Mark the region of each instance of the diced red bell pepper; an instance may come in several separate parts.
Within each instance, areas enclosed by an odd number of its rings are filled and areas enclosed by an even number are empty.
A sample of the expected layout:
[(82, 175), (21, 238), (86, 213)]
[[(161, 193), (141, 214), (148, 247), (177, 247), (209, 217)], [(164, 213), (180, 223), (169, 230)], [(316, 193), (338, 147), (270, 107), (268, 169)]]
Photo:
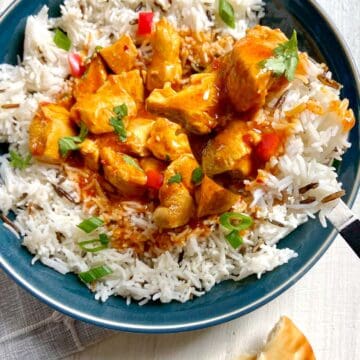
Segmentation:
[(146, 172), (147, 178), (147, 187), (158, 190), (162, 186), (164, 179), (164, 177), (162, 173), (156, 170), (150, 170)]
[(149, 34), (152, 32), (152, 28), (154, 13), (152, 12), (141, 12), (139, 13), (138, 24), (138, 29), (137, 34), (141, 36)]
[(85, 67), (83, 64), (83, 63), (82, 59), (80, 55), (76, 53), (71, 53), (69, 54), (68, 55), (68, 61), (70, 69), (70, 72), (72, 76), (79, 78), (84, 74), (86, 68)]
[(279, 136), (275, 133), (266, 133), (262, 135), (262, 138), (256, 148), (256, 153), (257, 157), (261, 160), (265, 162), (269, 160), (272, 156), (276, 154), (278, 149), (280, 145), (280, 140)]

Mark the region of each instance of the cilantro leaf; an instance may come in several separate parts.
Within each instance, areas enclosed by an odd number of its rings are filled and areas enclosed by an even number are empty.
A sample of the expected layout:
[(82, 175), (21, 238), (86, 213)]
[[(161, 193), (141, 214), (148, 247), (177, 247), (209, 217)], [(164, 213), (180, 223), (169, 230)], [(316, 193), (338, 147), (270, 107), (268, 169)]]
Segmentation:
[(235, 13), (233, 7), (229, 1), (225, 0), (220, 0), (219, 3), (219, 13), (220, 17), (226, 25), (227, 25), (231, 28), (235, 29)]
[(79, 136), (68, 137), (64, 137), (60, 139), (58, 143), (59, 145), (59, 150), (62, 157), (66, 157), (68, 155), (69, 151), (78, 150), (79, 148), (78, 144), (82, 143), (85, 139), (88, 133), (88, 129), (84, 123), (81, 123)]
[(127, 134), (124, 123), (122, 119), (118, 117), (114, 117), (110, 118), (110, 124), (114, 129), (115, 133), (118, 135), (119, 139), (121, 142), (125, 142), (127, 138)]
[(167, 183), (170, 184), (177, 183), (181, 183), (182, 179), (182, 177), (180, 173), (176, 173), (176, 174), (170, 177)]
[(15, 151), (11, 150), (10, 153), (10, 165), (14, 168), (22, 170), (29, 166), (30, 164), (31, 158), (32, 158), (30, 154), (25, 157), (22, 157), (21, 154), (20, 154)]
[(127, 134), (125, 126), (123, 120), (124, 117), (128, 115), (128, 109), (126, 105), (127, 104), (122, 104), (122, 105), (114, 107), (113, 111), (116, 115), (115, 117), (111, 117), (109, 123), (110, 121), (110, 125), (114, 128), (115, 133), (118, 135), (119, 139), (121, 142), (125, 142), (127, 137)]
[(138, 164), (135, 159), (128, 155), (124, 154), (122, 154), (122, 157), (125, 162), (130, 165), (133, 166), (139, 170), (143, 171), (143, 170)]
[(204, 175), (202, 170), (201, 167), (198, 167), (193, 170), (191, 179), (192, 181), (195, 185), (199, 185), (202, 181)]
[(299, 60), (298, 49), (297, 34), (294, 29), (292, 36), (286, 43), (280, 44), (275, 48), (273, 52), (274, 56), (259, 63), (261, 67), (273, 72), (274, 75), (277, 76), (285, 75), (288, 81), (292, 81), (295, 77), (295, 73)]

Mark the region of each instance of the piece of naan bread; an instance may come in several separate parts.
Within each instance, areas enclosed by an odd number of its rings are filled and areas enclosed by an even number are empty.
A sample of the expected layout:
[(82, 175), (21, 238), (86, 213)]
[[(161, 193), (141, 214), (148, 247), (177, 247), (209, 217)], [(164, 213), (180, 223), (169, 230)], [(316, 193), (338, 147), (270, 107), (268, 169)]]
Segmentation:
[(263, 350), (256, 355), (243, 355), (237, 360), (316, 360), (314, 353), (310, 344), (304, 335), (288, 317), (282, 317), (270, 333), (268, 337), (267, 342), (264, 347)]

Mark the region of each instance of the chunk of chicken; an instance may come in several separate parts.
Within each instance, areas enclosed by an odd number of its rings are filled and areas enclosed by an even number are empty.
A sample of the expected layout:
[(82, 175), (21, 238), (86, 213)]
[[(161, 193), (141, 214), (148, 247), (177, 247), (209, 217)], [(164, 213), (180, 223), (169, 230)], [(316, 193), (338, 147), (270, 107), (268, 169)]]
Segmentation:
[(77, 99), (83, 96), (94, 93), (103, 85), (107, 78), (107, 73), (104, 62), (97, 53), (92, 59), (88, 66), (86, 71), (83, 76), (79, 79), (75, 79), (73, 91), (73, 96)]
[(130, 36), (124, 35), (112, 45), (104, 48), (100, 50), (100, 54), (104, 59), (111, 70), (118, 74), (124, 71), (129, 71), (135, 66), (136, 60), (138, 53), (135, 45), (132, 40)]
[[(198, 166), (195, 158), (191, 155), (184, 155), (171, 163), (164, 173), (164, 182), (159, 192), (160, 206), (156, 208), (153, 215), (153, 219), (156, 225), (161, 228), (175, 228), (187, 224), (194, 213), (194, 202), (190, 192), (194, 185), (191, 182), (191, 175), (193, 170)], [(170, 178), (179, 173), (181, 176), (181, 182), (169, 182)]]
[(198, 134), (205, 134), (210, 133), (212, 129), (216, 127), (217, 123), (215, 112), (218, 102), (218, 96), (219, 92), (216, 83), (217, 77), (217, 73), (204, 73), (191, 76), (190, 84), (182, 90), (177, 92), (172, 89), (169, 84), (162, 89), (155, 89), (146, 100), (146, 107), (149, 112), (166, 117), (172, 121), (179, 123), (186, 129), (191, 132)]
[(191, 155), (191, 150), (187, 135), (183, 132), (181, 126), (170, 121), (164, 118), (158, 118), (154, 124), (152, 128), (150, 133), (150, 137), (147, 143), (147, 146), (153, 154), (156, 157), (161, 160), (173, 160), (177, 159), (180, 155), (190, 153)]
[(63, 107), (56, 104), (42, 104), (32, 121), (29, 130), (29, 145), (31, 154), (39, 160), (44, 162), (57, 164), (63, 162), (59, 151), (59, 140), (64, 137), (75, 136), (76, 134), (70, 119), (70, 113)]
[(241, 120), (233, 120), (227, 125), (225, 129), (218, 134), (215, 138), (211, 139), (203, 151), (202, 162), (204, 173), (211, 177), (215, 175), (230, 171), (240, 172), (243, 176), (247, 176), (251, 173), (252, 169), (251, 153), (253, 148), (261, 139), (261, 135), (255, 131), (250, 129), (245, 121)]
[(147, 181), (147, 176), (140, 166), (138, 160), (125, 154), (114, 151), (111, 147), (105, 147), (100, 150), (100, 155), (102, 166), (103, 164), (105, 178), (124, 195), (133, 196), (141, 196), (145, 190), (145, 186)]
[(220, 214), (227, 211), (239, 200), (240, 196), (226, 189), (215, 182), (208, 177), (204, 175), (201, 185), (196, 193), (197, 207), (197, 216), (201, 217), (209, 215)]
[(142, 104), (144, 101), (144, 83), (139, 70), (135, 70), (127, 72), (123, 72), (118, 75), (111, 75), (110, 78), (122, 88), (136, 101), (138, 105)]
[(150, 154), (150, 153), (147, 147), (147, 142), (150, 136), (151, 130), (155, 121), (151, 119), (138, 117), (138, 118), (129, 119), (126, 123), (126, 127), (127, 137), (125, 144), (124, 144), (128, 151), (136, 155), (141, 156), (146, 156)]
[(85, 139), (79, 146), (80, 153), (83, 155), (85, 161), (85, 165), (90, 169), (94, 171), (98, 171), (99, 167), (100, 151), (98, 146), (95, 141), (89, 139)]
[(259, 108), (264, 105), (266, 96), (271, 87), (277, 83), (284, 81), (284, 78), (272, 76), (272, 72), (262, 69), (259, 63), (273, 55), (273, 50), (281, 43), (287, 42), (287, 37), (278, 29), (274, 30), (264, 26), (256, 26), (247, 32), (246, 36), (238, 41), (231, 52), (225, 57), (224, 62), (221, 68), (224, 78), (225, 89), (230, 100), (237, 111), (242, 112), (254, 108)]
[(149, 171), (154, 170), (158, 172), (163, 172), (165, 169), (167, 164), (166, 163), (152, 157), (147, 157), (140, 159), (140, 164), (145, 173)]
[(86, 125), (90, 132), (97, 134), (101, 134), (111, 132), (115, 131), (114, 130), (110, 123), (110, 118), (114, 116), (114, 108), (123, 104), (126, 104), (128, 111), (128, 117), (135, 116), (137, 112), (137, 106), (133, 98), (116, 82), (110, 77), (98, 90), (95, 94), (90, 94), (85, 97), (81, 97), (73, 107), (71, 113), (72, 118), (78, 123), (81, 121)]
[(162, 88), (166, 82), (174, 83), (181, 80), (182, 72), (182, 68), (180, 58), (180, 48), (181, 40), (178, 33), (164, 17), (156, 25), (155, 30), (151, 36), (151, 42), (153, 50), (153, 57), (147, 73), (147, 89), (151, 91), (156, 88)]

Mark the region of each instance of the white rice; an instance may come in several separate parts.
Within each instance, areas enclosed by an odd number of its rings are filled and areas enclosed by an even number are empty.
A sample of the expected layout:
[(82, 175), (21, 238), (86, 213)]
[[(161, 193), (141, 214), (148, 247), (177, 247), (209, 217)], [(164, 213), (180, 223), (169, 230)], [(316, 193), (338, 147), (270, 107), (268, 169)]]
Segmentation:
[[(114, 272), (94, 285), (95, 298), (104, 301), (111, 295), (122, 295), (129, 302), (135, 298), (141, 305), (151, 300), (184, 302), (209, 290), (216, 284), (227, 279), (239, 280), (255, 273), (258, 277), (297, 256), (292, 249), (277, 249), (276, 243), (294, 229), (318, 212), (321, 222), (326, 226), (325, 217), (327, 210), (337, 201), (322, 205), (321, 199), (341, 189), (335, 170), (329, 166), (334, 158), (338, 159), (349, 146), (338, 115), (334, 113), (319, 116), (305, 110), (301, 114), (294, 133), (287, 143), (285, 155), (271, 159), (271, 165), (278, 168), (278, 176), (266, 174), (266, 184), (247, 183), (253, 195), (251, 207), (256, 210), (258, 218), (255, 228), (247, 234), (244, 240), (248, 246), (263, 242), (258, 252), (243, 255), (229, 246), (221, 231), (216, 228), (208, 238), (202, 239), (190, 236), (184, 249), (175, 249), (156, 258), (146, 257), (140, 260), (131, 249), (120, 252), (114, 249), (83, 255), (77, 243), (88, 238), (75, 226), (89, 216), (83, 212), (81, 207), (57, 195), (51, 184), (59, 184), (76, 199), (78, 195), (76, 185), (69, 180), (64, 180), (60, 167), (35, 162), (23, 171), (11, 168), (7, 155), (0, 157), (0, 210), (6, 215), (11, 209), (18, 215), (15, 222), (24, 238), (23, 243), (34, 256), (33, 263), (38, 260), (64, 274), (68, 272), (81, 272), (98, 265), (108, 264)], [(37, 16), (29, 16), (26, 28), (23, 63), (18, 66), (0, 65), (0, 104), (19, 103), (19, 108), (0, 110), (0, 141), (10, 143), (10, 147), (25, 155), (28, 151), (28, 127), (40, 101), (50, 101), (67, 86), (64, 79), (68, 76), (67, 53), (53, 44), (53, 28), (59, 26), (68, 33), (75, 50), (81, 50), (86, 44), (90, 55), (96, 46), (110, 45), (112, 36), (134, 32), (137, 27), (130, 22), (137, 18), (136, 8), (140, 1), (65, 0), (60, 19), (49, 19), (46, 5)], [(200, 1), (190, 0), (156, 1), (142, 1), (145, 10), (155, 10), (157, 20), (162, 13), (156, 3), (166, 10), (168, 19), (177, 27), (187, 27), (199, 31), (214, 28), (240, 39), (248, 27), (254, 25), (264, 13), (262, 0), (232, 0), (236, 16), (236, 30), (227, 28), (216, 15), (219, 2), (211, 0)], [(281, 128), (285, 121), (285, 112), (310, 99), (318, 100), (326, 110), (330, 101), (338, 99), (339, 91), (322, 84), (316, 77), (323, 71), (319, 65), (311, 64), (309, 85), (297, 79), (290, 85), (284, 103), (276, 112), (273, 128)], [(130, 222), (145, 232), (152, 227), (151, 214), (138, 215), (131, 201), (126, 207)], [(319, 182), (320, 186), (306, 193), (317, 200), (309, 204), (302, 204), (298, 189), (313, 182)], [(33, 206), (40, 206), (42, 210), (30, 211)], [(207, 11), (212, 15), (212, 21), (208, 20)]]

